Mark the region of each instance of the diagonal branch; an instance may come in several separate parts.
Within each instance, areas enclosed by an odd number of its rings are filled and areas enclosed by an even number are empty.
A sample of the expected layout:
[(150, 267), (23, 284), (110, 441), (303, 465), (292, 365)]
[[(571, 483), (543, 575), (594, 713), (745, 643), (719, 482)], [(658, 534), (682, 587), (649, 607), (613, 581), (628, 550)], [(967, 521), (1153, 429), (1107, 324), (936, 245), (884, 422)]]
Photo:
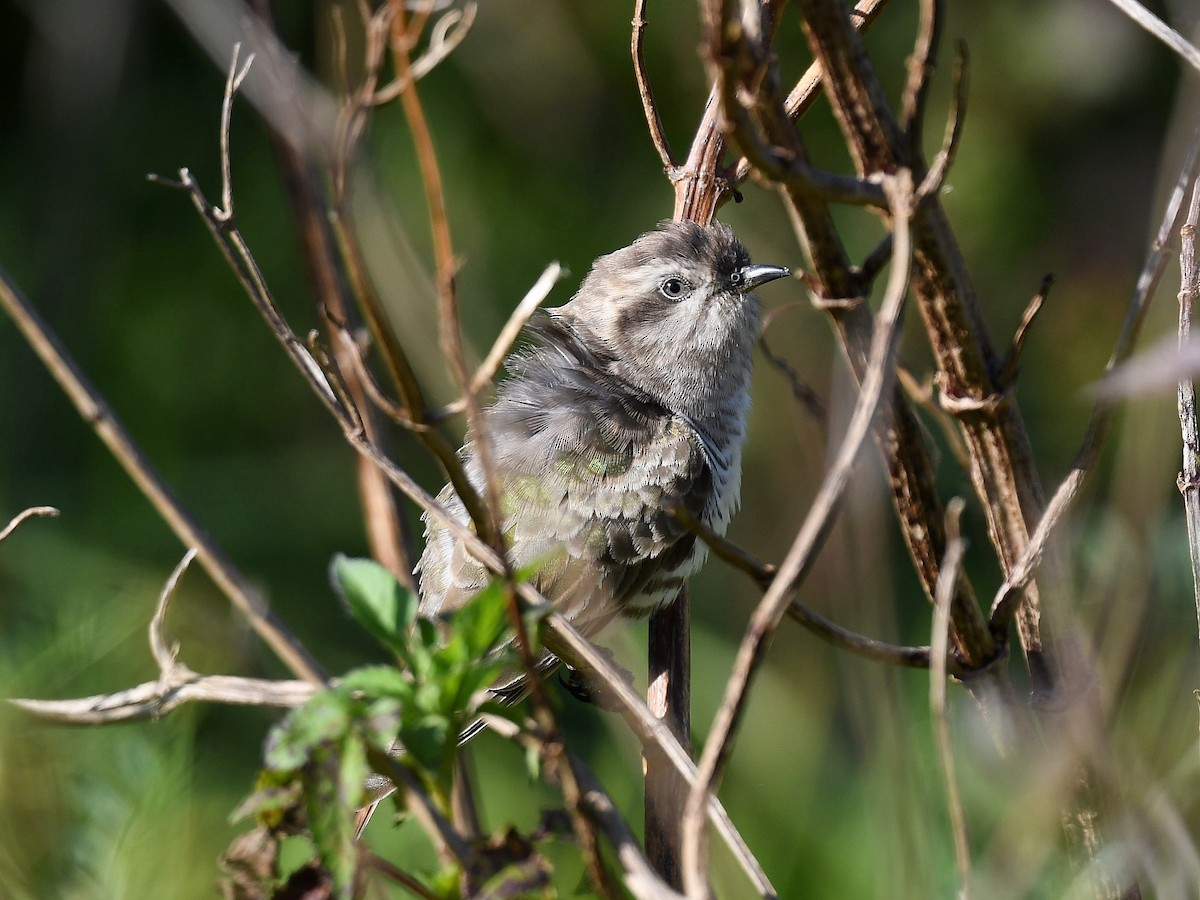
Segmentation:
[(227, 704), (292, 708), (306, 702), (319, 687), (308, 681), (272, 681), (231, 676), (201, 676), (177, 660), (178, 646), (167, 640), (165, 633), (165, 618), (180, 578), (197, 554), (196, 548), (190, 548), (164, 585), (148, 629), (149, 646), (159, 669), (159, 679), (118, 692), (65, 700), (11, 699), (11, 703), (31, 714), (46, 720), (66, 724), (88, 725), (109, 724), (163, 716), (187, 702), (214, 702)]
[(264, 596), (255, 588), (193, 518), (134, 441), (124, 425), (84, 375), (57, 337), (37, 314), (5, 272), (0, 269), (0, 304), (76, 408), (182, 543), (195, 547), (201, 565), (258, 634), (293, 673), (311, 683), (320, 685), (325, 680), (319, 665), (295, 637), (272, 612)]
[(901, 314), (908, 284), (910, 244), (907, 222), (911, 214), (912, 186), (910, 173), (904, 170), (880, 181), (888, 195), (895, 232), (893, 264), (870, 355), (870, 363), (855, 410), (835, 460), (771, 586), (751, 617), (698, 768), (699, 775), (689, 794), (685, 809), (683, 848), (684, 886), (689, 897), (704, 898), (709, 894), (705, 871), (707, 852), (703, 813), (706, 798), (717, 789), (732, 750), (733, 741), (748, 700), (750, 684), (764, 661), (775, 632), (789, 604), (790, 593), (806, 575), (833, 522), (856, 459), (880, 403), (895, 377), (894, 357)]

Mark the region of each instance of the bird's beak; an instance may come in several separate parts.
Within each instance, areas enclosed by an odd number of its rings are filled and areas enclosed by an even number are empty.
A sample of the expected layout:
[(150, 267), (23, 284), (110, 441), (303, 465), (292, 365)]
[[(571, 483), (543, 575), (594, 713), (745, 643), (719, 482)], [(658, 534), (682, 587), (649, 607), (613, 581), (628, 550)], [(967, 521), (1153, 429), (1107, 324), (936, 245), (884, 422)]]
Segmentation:
[(761, 285), (777, 279), (787, 277), (791, 275), (790, 269), (786, 267), (767, 265), (749, 265), (740, 269), (740, 282), (738, 286), (743, 293), (750, 291)]

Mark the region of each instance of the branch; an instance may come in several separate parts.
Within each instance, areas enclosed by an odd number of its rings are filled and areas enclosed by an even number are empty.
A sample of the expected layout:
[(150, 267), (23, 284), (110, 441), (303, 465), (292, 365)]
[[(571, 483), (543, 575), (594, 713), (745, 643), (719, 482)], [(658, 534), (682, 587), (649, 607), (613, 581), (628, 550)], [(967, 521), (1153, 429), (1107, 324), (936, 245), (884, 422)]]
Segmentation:
[(947, 532), (950, 538), (939, 575), (931, 640), (930, 703), (934, 734), (943, 776), (946, 782), (947, 802), (954, 844), (955, 859), (959, 880), (958, 897), (969, 897), (970, 852), (965, 819), (962, 807), (946, 715), (946, 692), (947, 674), (944, 663), (949, 639), (948, 629), (955, 586), (965, 547), (959, 532), (959, 521), (965, 504), (959, 497), (950, 502), (947, 512)]
[(1167, 46), (1195, 69), (1200, 70), (1200, 51), (1172, 28), (1157, 17), (1136, 0), (1111, 0), (1111, 2), (1141, 27)]
[(698, 768), (698, 777), (690, 792), (685, 808), (683, 850), (684, 886), (690, 898), (709, 895), (704, 866), (708, 855), (703, 813), (705, 799), (716, 790), (732, 749), (733, 740), (746, 706), (750, 684), (762, 664), (777, 626), (787, 610), (789, 593), (807, 573), (832, 523), (859, 451), (884, 394), (895, 378), (894, 358), (899, 322), (908, 283), (910, 252), (908, 220), (912, 213), (912, 175), (903, 169), (897, 175), (883, 177), (881, 185), (888, 195), (894, 230), (894, 259), (860, 396), (833, 466), (829, 470), (796, 538), (772, 584), (750, 620)]
[(1112, 397), (1104, 391), (1105, 385), (1132, 352), (1153, 295), (1167, 267), (1171, 253), (1173, 236), (1181, 227), (1188, 188), (1200, 174), (1200, 126), (1193, 131), (1185, 159), (1167, 204), (1157, 233), (1139, 276), (1121, 329), (1101, 380), (1099, 396), (1093, 408), (1085, 435), (1068, 473), (1047, 505), (1025, 551), (1008, 572), (991, 605), (990, 626), (995, 633), (1003, 633), (1011, 624), (1023, 601), (1021, 590), (1032, 577), (1051, 534), (1086, 482), (1111, 428), (1117, 409)]
[(658, 154), (664, 170), (672, 181), (676, 181), (678, 166), (671, 150), (647, 74), (643, 51), (644, 32), (647, 24), (645, 13), (646, 0), (636, 0), (632, 23), (631, 50), (635, 77), (643, 109), (651, 139)]
[[(833, 645), (868, 659), (883, 663), (914, 668), (930, 668), (930, 647), (900, 646), (882, 642), (845, 628), (793, 598), (788, 605), (787, 612), (792, 619), (818, 637)], [(748, 551), (720, 535), (682, 509), (676, 509), (673, 514), (706, 544), (714, 555), (746, 574), (764, 591), (769, 590), (777, 575), (778, 567), (760, 561)], [(944, 662), (944, 667), (952, 674), (963, 674), (965, 670), (952, 656)]]
[(275, 617), (263, 595), (256, 590), (191, 516), (135, 443), (125, 427), (100, 394), (88, 381), (57, 337), (34, 311), (28, 301), (4, 271), (0, 268), (0, 303), (34, 351), (76, 408), (182, 543), (196, 548), (200, 564), (258, 634), (293, 673), (316, 686), (325, 682), (320, 667), (295, 636)]
[[(1198, 627), (1200, 631), (1200, 461), (1200, 426), (1197, 421), (1197, 405), (1195, 384), (1189, 376), (1179, 380), (1177, 395), (1178, 413), (1181, 425), (1183, 466), (1177, 482), (1184, 501)], [(1181, 229), (1181, 238), (1178, 342), (1181, 349), (1191, 340), (1192, 317), (1200, 290), (1200, 273), (1197, 268), (1196, 249), (1196, 233), (1200, 220), (1200, 180), (1194, 184), (1185, 223)]]
[(176, 567), (163, 588), (148, 630), (151, 652), (159, 669), (159, 679), (118, 692), (66, 700), (11, 699), (12, 704), (41, 719), (66, 724), (109, 724), (163, 716), (187, 702), (214, 702), (236, 705), (265, 706), (291, 708), (302, 704), (314, 694), (318, 686), (308, 681), (276, 681), (230, 676), (200, 676), (177, 660), (178, 645), (170, 643), (165, 636), (165, 619), (171, 600), (182, 574), (197, 555), (197, 549), (191, 548)]
[(57, 508), (48, 506), (41, 506), (27, 508), (12, 518), (4, 528), (0, 530), (0, 542), (4, 541), (26, 521), (35, 517), (56, 517), (61, 514)]

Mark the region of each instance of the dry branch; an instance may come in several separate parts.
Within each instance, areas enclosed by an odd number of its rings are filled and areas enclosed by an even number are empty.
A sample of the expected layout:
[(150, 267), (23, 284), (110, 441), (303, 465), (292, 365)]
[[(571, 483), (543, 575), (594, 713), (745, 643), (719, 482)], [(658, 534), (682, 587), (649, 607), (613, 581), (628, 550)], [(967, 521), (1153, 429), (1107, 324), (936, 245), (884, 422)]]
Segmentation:
[(49, 506), (41, 506), (27, 508), (12, 518), (4, 528), (0, 530), (0, 543), (6, 539), (28, 520), (35, 517), (57, 517), (60, 513), (59, 509)]
[(707, 797), (717, 789), (732, 748), (733, 740), (747, 702), (750, 684), (764, 661), (774, 633), (789, 604), (790, 596), (807, 572), (832, 523), (863, 440), (867, 435), (881, 400), (895, 378), (894, 355), (901, 312), (908, 285), (910, 250), (907, 220), (912, 213), (912, 178), (905, 170), (881, 180), (891, 208), (896, 252), (870, 355), (870, 362), (860, 395), (838, 453), (777, 575), (751, 618), (698, 767), (698, 777), (689, 794), (685, 810), (683, 842), (684, 886), (689, 897), (708, 897), (705, 861), (708, 857), (703, 812)]
[(185, 555), (165, 583), (148, 629), (149, 647), (159, 669), (159, 679), (121, 691), (88, 697), (62, 700), (11, 699), (12, 704), (41, 719), (65, 724), (88, 725), (111, 724), (139, 719), (158, 718), (189, 702), (214, 702), (226, 704), (290, 708), (301, 705), (315, 693), (317, 686), (308, 681), (277, 681), (229, 676), (209, 676), (199, 675), (177, 660), (178, 647), (167, 640), (165, 632), (165, 618), (180, 578), (198, 552), (193, 547)]

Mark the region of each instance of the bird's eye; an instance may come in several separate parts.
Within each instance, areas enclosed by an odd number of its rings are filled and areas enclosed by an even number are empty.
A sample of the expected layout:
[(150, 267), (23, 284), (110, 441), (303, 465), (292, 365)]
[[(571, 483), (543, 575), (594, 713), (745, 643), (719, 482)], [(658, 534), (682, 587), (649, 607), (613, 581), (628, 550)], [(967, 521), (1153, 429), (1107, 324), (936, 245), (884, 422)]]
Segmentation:
[(729, 277), (730, 286), (737, 287), (742, 283), (743, 277), (740, 271), (733, 271)]
[(666, 298), (671, 300), (675, 300), (679, 299), (685, 295), (690, 287), (687, 282), (680, 278), (676, 277), (666, 279), (661, 285), (659, 289), (661, 294)]

